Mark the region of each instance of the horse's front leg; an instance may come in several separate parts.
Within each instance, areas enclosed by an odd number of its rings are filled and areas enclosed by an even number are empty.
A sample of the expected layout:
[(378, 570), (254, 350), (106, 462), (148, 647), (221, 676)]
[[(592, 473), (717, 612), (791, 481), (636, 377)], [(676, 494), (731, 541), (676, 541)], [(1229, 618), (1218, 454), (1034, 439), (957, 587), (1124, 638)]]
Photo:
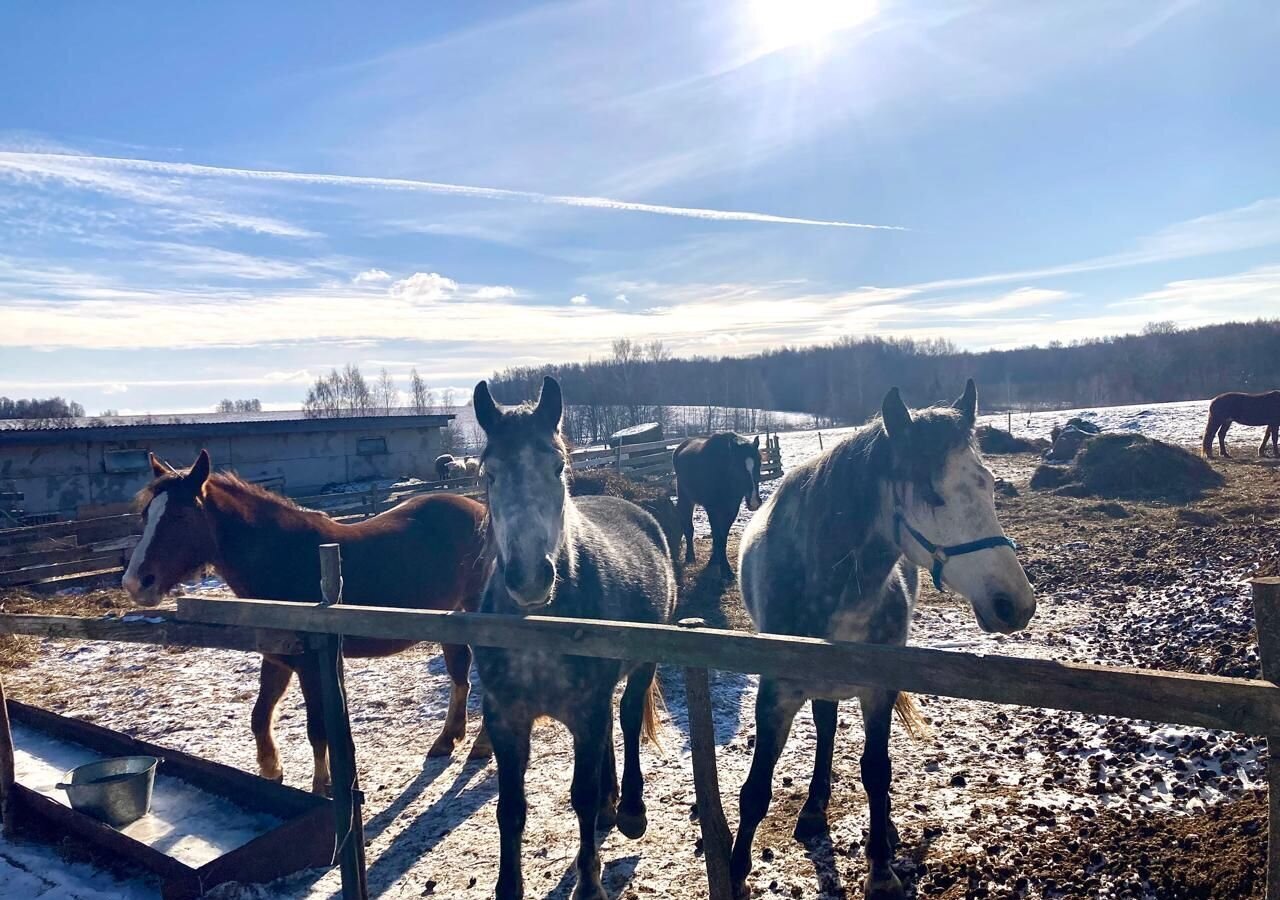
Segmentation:
[(811, 703), (816, 735), (815, 765), (807, 799), (799, 815), (794, 833), (795, 839), (803, 841), (826, 833), (828, 829), (827, 812), (831, 794), (832, 767), (835, 735), (838, 715), (838, 702), (814, 698)]
[(889, 791), (892, 776), (888, 745), (893, 708), (897, 699), (897, 692), (881, 691), (867, 691), (861, 698), (865, 737), (864, 751), (861, 760), (861, 779), (868, 798), (870, 826), (866, 851), (870, 869), (864, 888), (866, 900), (901, 900), (904, 896), (903, 888), (891, 865), (893, 851)]
[(1229, 421), (1223, 423), (1218, 432), (1218, 438), (1221, 456), (1226, 457), (1230, 457), (1225, 440), (1231, 422)]
[[(601, 778), (606, 742), (610, 733), (609, 719), (612, 715), (611, 691), (602, 698), (585, 702), (571, 726), (574, 742), (574, 771), (571, 789), (571, 803), (578, 820), (580, 845), (576, 863), (578, 882), (572, 896), (574, 900), (608, 900), (601, 882), (601, 866), (595, 835), (601, 796)], [(606, 749), (611, 754), (613, 750), (611, 743)]]
[(486, 695), (483, 712), (486, 733), (491, 741), (497, 766), (499, 791), (497, 814), (500, 836), (500, 863), (495, 895), (498, 900), (521, 900), (524, 896), (521, 856), (521, 848), (527, 813), (525, 775), (529, 760), (532, 717), (525, 712), (503, 708)]
[(257, 747), (257, 756), (261, 777), (278, 782), (283, 782), (283, 771), (278, 750), (273, 734), (275, 713), (279, 703), (286, 692), (294, 672), (281, 658), (264, 655), (260, 673), (260, 690), (251, 714), (251, 727)]
[[(617, 814), (617, 828), (629, 839), (639, 839), (647, 829), (647, 815), (643, 795), (644, 784), (640, 761), (639, 748), (646, 717), (655, 715), (651, 694), (656, 670), (656, 664), (646, 663), (637, 667), (629, 676), (620, 706), (620, 717), (623, 735), (624, 761), (621, 802)], [(612, 756), (612, 746), (607, 751)]]
[(761, 678), (756, 701), (756, 744), (749, 774), (740, 792), (740, 824), (732, 849), (730, 871), (735, 900), (744, 900), (751, 895), (745, 882), (751, 870), (753, 837), (772, 800), (772, 781), (777, 762), (790, 731), (794, 717), (804, 699), (799, 694), (779, 685), (775, 679)]

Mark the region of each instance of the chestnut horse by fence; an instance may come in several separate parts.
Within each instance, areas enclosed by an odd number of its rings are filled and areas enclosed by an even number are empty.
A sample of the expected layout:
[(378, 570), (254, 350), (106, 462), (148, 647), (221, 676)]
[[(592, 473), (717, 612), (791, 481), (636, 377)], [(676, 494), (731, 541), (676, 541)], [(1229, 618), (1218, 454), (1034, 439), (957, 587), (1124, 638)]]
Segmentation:
[[(484, 585), (483, 538), (484, 506), (468, 498), (444, 493), (416, 497), (361, 523), (342, 524), (229, 474), (211, 472), (210, 454), (204, 449), (188, 472), (179, 472), (151, 456), (155, 480), (136, 498), (144, 519), (144, 532), (130, 559), (122, 584), (136, 603), (151, 607), (186, 577), (206, 565), (212, 565), (238, 597), (300, 602), (322, 602), (318, 546), (328, 542), (341, 546), (345, 601), (402, 608), (475, 611)], [(287, 656), (263, 654), (259, 693), (251, 718), (262, 777), (282, 781), (283, 773), (273, 734), (274, 712), (296, 671), (305, 701), (308, 735), (314, 755), (313, 791), (326, 793), (330, 779), (318, 667), (314, 654)], [(466, 645), (444, 645), (443, 652), (453, 688), (443, 730), (427, 755), (448, 755), (465, 735), (471, 652)], [(343, 654), (350, 657), (380, 657), (403, 651), (417, 642), (346, 637)], [(487, 738), (481, 731), (471, 752), (472, 758), (490, 755)]]
[[(728, 535), (744, 499), (749, 510), (754, 511), (760, 507), (759, 487), (761, 464), (758, 435), (752, 442), (732, 432), (722, 432), (703, 437), (685, 439), (673, 453), (673, 467), (676, 473), (678, 513), (685, 541), (685, 563), (694, 563), (694, 535), (693, 512), (696, 504), (702, 505), (707, 512), (712, 534), (712, 548), (709, 567), (720, 566), (720, 573), (727, 578), (733, 576), (726, 550)], [(672, 547), (674, 556), (680, 549)]]
[(1280, 389), (1256, 394), (1232, 392), (1219, 395), (1210, 402), (1208, 421), (1203, 439), (1203, 452), (1208, 458), (1213, 456), (1213, 442), (1216, 434), (1222, 457), (1229, 457), (1225, 439), (1229, 427), (1234, 423), (1249, 426), (1266, 426), (1258, 454), (1265, 457), (1268, 438), (1272, 445), (1272, 455), (1280, 459)]

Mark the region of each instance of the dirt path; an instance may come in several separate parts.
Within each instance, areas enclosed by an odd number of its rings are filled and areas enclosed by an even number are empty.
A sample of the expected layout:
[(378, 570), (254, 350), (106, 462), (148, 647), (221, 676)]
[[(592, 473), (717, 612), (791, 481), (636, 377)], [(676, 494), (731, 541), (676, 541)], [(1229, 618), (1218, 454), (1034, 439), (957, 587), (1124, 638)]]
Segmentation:
[[(919, 699), (934, 728), (930, 741), (893, 737), (895, 815), (902, 837), (898, 867), (914, 897), (1257, 897), (1265, 844), (1264, 742), (1229, 734), (925, 697)], [(1236, 675), (1258, 674), (1246, 577), (1258, 567), (1276, 567), (1280, 468), (1253, 461), (1222, 463), (1228, 485), (1190, 508), (1114, 505), (1029, 492), (1030, 457), (994, 457), (989, 462), (1020, 494), (1000, 499), (1001, 514), (1037, 587), (1041, 608), (1029, 631), (1009, 638), (983, 635), (965, 603), (927, 589), (914, 624), (913, 642), (938, 647)], [(447, 702), (447, 678), (435, 649), (423, 647), (394, 658), (349, 664), (354, 729), (368, 798), (370, 884), (379, 897), (490, 897), (497, 859), (494, 768), (456, 760), (422, 762)], [(256, 687), (257, 660), (247, 654), (64, 642), (31, 642), (8, 649), (6, 683), (13, 696), (252, 771), (255, 764), (247, 719)], [(856, 703), (841, 704), (830, 837), (805, 847), (789, 837), (812, 768), (813, 728), (803, 711), (779, 766), (773, 807), (757, 842), (753, 887), (758, 896), (832, 898), (860, 896), (867, 811), (857, 777), (862, 732)], [(665, 751), (645, 753), (650, 834), (633, 843), (614, 833), (605, 838), (606, 884), (614, 897), (692, 899), (706, 896), (685, 735), (684, 691), (677, 672), (661, 673), (670, 716)], [(569, 896), (576, 833), (567, 793), (572, 750), (564, 730), (551, 724), (535, 735), (525, 856), (529, 897), (558, 900)], [(718, 673), (714, 684), (721, 779), (731, 823), (751, 755), (754, 678)], [(682, 612), (735, 628), (748, 627), (736, 590), (703, 573), (708, 546), (701, 544), (698, 563), (683, 573)], [(286, 698), (278, 731), (289, 783), (307, 785), (311, 766), (297, 691)], [(247, 897), (330, 897), (339, 888), (336, 873), (309, 873), (242, 894)], [(76, 601), (83, 613), (124, 601), (117, 592)]]

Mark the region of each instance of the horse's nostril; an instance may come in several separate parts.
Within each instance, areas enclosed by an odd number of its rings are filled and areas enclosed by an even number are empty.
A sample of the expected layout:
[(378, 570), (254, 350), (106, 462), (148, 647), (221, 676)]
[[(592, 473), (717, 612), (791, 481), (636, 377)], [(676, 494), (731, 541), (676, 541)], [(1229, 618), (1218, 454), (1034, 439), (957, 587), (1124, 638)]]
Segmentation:
[(152, 587), (156, 580), (155, 576), (152, 574), (147, 574), (142, 578), (141, 583), (143, 589), (148, 589)]
[(555, 579), (555, 569), (553, 563), (549, 556), (543, 558), (538, 569), (542, 584), (549, 584)]
[(1013, 622), (1017, 615), (1015, 606), (1012, 597), (1006, 593), (998, 593), (992, 599), (993, 608), (997, 616), (1003, 621), (1007, 623)]

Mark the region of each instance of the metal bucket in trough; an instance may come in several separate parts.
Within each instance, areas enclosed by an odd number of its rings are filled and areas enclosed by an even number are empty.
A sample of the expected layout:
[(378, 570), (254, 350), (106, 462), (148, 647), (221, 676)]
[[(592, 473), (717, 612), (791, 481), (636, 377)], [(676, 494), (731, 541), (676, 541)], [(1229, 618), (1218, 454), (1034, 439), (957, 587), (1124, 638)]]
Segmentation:
[(67, 772), (62, 782), (56, 786), (67, 793), (70, 805), (75, 810), (89, 815), (116, 828), (123, 828), (147, 814), (151, 806), (156, 768), (161, 760), (155, 756), (136, 755), (112, 758), (79, 766)]

